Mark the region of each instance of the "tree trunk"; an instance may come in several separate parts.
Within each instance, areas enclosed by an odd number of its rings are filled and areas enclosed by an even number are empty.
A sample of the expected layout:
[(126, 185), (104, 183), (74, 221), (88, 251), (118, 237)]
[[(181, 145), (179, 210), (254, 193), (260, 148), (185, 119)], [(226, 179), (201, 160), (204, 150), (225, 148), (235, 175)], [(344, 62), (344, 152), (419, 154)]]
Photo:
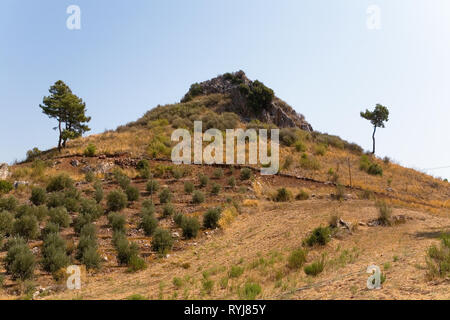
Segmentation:
[(375, 154), (375, 140), (376, 126), (374, 126), (374, 129), (372, 137), (373, 141), (373, 149), (372, 154)]
[(61, 121), (59, 121), (59, 136), (58, 147), (58, 151), (62, 151), (61, 150), (62, 134)]

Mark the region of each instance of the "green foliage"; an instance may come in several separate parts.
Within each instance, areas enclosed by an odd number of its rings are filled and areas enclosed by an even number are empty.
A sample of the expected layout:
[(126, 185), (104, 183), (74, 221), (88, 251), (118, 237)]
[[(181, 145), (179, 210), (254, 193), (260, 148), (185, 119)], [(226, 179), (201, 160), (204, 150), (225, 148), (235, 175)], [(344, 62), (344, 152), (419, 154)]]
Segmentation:
[(103, 188), (101, 182), (97, 182), (95, 183), (94, 184), (94, 197), (97, 203), (99, 203), (103, 200), (104, 194)]
[(146, 236), (152, 236), (158, 226), (158, 221), (154, 216), (153, 214), (145, 214), (141, 216), (140, 228), (142, 228), (143, 229)]
[(184, 184), (184, 190), (186, 194), (191, 194), (194, 190), (194, 184), (192, 182), (186, 181)]
[(147, 268), (147, 264), (146, 264), (145, 260), (138, 255), (132, 255), (128, 263), (128, 271), (131, 272), (135, 272), (143, 270)]
[(221, 209), (219, 208), (211, 208), (204, 214), (203, 219), (203, 225), (205, 228), (212, 229), (219, 227), (218, 223), (220, 219), (221, 215)]
[(109, 211), (117, 211), (119, 212), (123, 210), (127, 205), (127, 195), (120, 190), (113, 190), (108, 194), (107, 199), (107, 206)]
[(269, 107), (274, 97), (274, 93), (273, 90), (265, 86), (262, 82), (256, 80), (249, 86), (249, 92), (247, 95), (247, 99), (249, 107), (251, 108), (256, 112), (258, 112)]
[(6, 194), (10, 192), (13, 188), (13, 186), (11, 182), (4, 180), (0, 180), (0, 194)]
[(181, 227), (185, 218), (185, 216), (181, 213), (176, 213), (174, 217), (174, 221), (177, 226), (180, 227)]
[(96, 153), (97, 149), (95, 145), (91, 143), (85, 148), (84, 152), (84, 156), (89, 157), (94, 157)]
[(224, 174), (222, 169), (220, 168), (216, 168), (213, 173), (213, 175), (215, 179), (218, 179), (222, 178)]
[(10, 197), (4, 197), (0, 198), (0, 211), (3, 210), (9, 211), (12, 212), (16, 210), (18, 203), (17, 199), (13, 196), (8, 196)]
[(221, 185), (216, 183), (213, 183), (211, 190), (211, 194), (214, 195), (218, 195), (221, 190)]
[(228, 185), (233, 188), (236, 186), (236, 180), (234, 176), (233, 176), (229, 178), (228, 181)]
[(200, 224), (197, 218), (191, 217), (187, 217), (183, 219), (182, 218), (182, 222), (181, 227), (183, 232), (183, 236), (187, 239), (195, 238), (197, 235), (200, 228)]
[(324, 156), (326, 154), (327, 150), (327, 146), (323, 144), (319, 144), (314, 147), (314, 153), (315, 155)]
[(18, 239), (14, 242), (9, 244), (7, 254), (4, 260), (7, 273), (12, 275), (13, 279), (17, 279), (24, 280), (32, 278), (34, 273), (35, 265), (35, 259), (33, 254), (27, 245), (23, 240)]
[(244, 287), (242, 291), (240, 293), (240, 297), (247, 300), (254, 300), (262, 291), (261, 286), (257, 283), (251, 282), (247, 282)]
[(51, 176), (50, 180), (47, 185), (46, 190), (47, 192), (51, 192), (62, 191), (66, 189), (72, 188), (74, 187), (74, 183), (72, 179), (66, 174), (63, 173), (52, 177)]
[(172, 199), (173, 196), (170, 190), (171, 189), (165, 188), (160, 192), (159, 197), (161, 205), (162, 204), (169, 203)]
[(64, 239), (62, 239), (60, 235), (56, 233), (50, 233), (45, 237), (42, 249), (42, 263), (44, 270), (53, 273), (68, 265), (70, 261), (66, 253), (66, 243)]
[(19, 218), (15, 220), (13, 227), (14, 233), (16, 235), (28, 240), (31, 239), (37, 239), (39, 236), (40, 231), (39, 228), (37, 219), (35, 216), (26, 214)]
[(133, 202), (137, 201), (139, 199), (140, 195), (138, 188), (132, 186), (128, 186), (125, 190), (126, 196), (127, 194), (128, 201)]
[(290, 254), (290, 255), (288, 259), (288, 267), (292, 269), (298, 269), (302, 267), (306, 261), (307, 253), (306, 251), (300, 248), (295, 250)]
[(427, 251), (427, 256), (426, 260), (428, 271), (427, 275), (431, 279), (439, 277), (442, 278), (446, 278), (450, 273), (450, 233), (445, 233), (441, 235), (441, 241), (440, 246), (432, 245)]
[(385, 122), (389, 121), (389, 110), (385, 107), (379, 104), (378, 103), (373, 111), (366, 110), (365, 112), (361, 112), (360, 115), (363, 119), (369, 120), (374, 127), (379, 127), (384, 128), (385, 126)]
[(95, 179), (95, 174), (91, 171), (90, 170), (85, 173), (85, 181), (89, 183), (93, 182)]
[(72, 220), (65, 207), (57, 207), (57, 208), (53, 208), (49, 210), (50, 223), (51, 222), (58, 225), (59, 225), (60, 228), (67, 228), (71, 224)]
[(143, 159), (139, 161), (137, 165), (137, 169), (139, 172), (139, 176), (144, 179), (146, 179), (150, 178), (151, 174), (150, 169), (150, 165), (148, 161), (149, 160)]
[(240, 172), (240, 179), (243, 180), (248, 180), (252, 177), (252, 173), (251, 169), (247, 168), (242, 168)]
[(231, 267), (228, 273), (228, 276), (231, 278), (236, 278), (240, 277), (243, 273), (245, 268), (235, 265)]
[(98, 204), (97, 203), (96, 201), (92, 199), (82, 198), (80, 202), (80, 213), (89, 215), (95, 220), (99, 218), (104, 214), (104, 210), (102, 206)]
[(201, 174), (199, 174), (199, 177), (200, 187), (206, 187), (209, 182), (209, 177), (205, 175)]
[(97, 239), (97, 234), (96, 227), (90, 223), (83, 226), (80, 233), (80, 237), (79, 242), (77, 248), (76, 257), (82, 263), (89, 269), (98, 269), (100, 266), (100, 257), (97, 250), (98, 246)]
[(48, 117), (56, 119), (59, 123), (59, 137), (58, 148), (65, 147), (67, 140), (78, 138), (85, 132), (91, 130), (86, 124), (92, 119), (86, 115), (86, 105), (81, 98), (77, 97), (63, 81), (59, 80), (52, 85), (49, 90), (50, 96), (44, 97), (43, 104), (39, 106)]
[(297, 195), (296, 195), (295, 199), (298, 200), (307, 200), (309, 199), (309, 195), (308, 192), (302, 189), (301, 189)]
[(9, 236), (11, 235), (13, 231), (14, 221), (14, 215), (11, 213), (7, 211), (0, 211), (0, 234), (4, 236)]
[(295, 142), (294, 146), (297, 152), (305, 152), (306, 150), (306, 145), (301, 141), (299, 140)]
[(308, 237), (303, 241), (306, 245), (311, 247), (315, 245), (320, 245), (322, 246), (327, 244), (331, 239), (331, 231), (329, 227), (317, 227), (317, 228), (313, 230), (309, 237)]
[(164, 229), (158, 228), (155, 232), (152, 239), (152, 249), (157, 252), (161, 254), (164, 254), (168, 252), (172, 248), (173, 244), (173, 240), (168, 230)]
[(123, 190), (125, 190), (129, 187), (131, 182), (130, 178), (126, 175), (120, 170), (116, 169), (113, 174), (115, 180), (121, 188)]
[(171, 203), (168, 203), (164, 205), (163, 208), (162, 216), (166, 218), (168, 217), (172, 217), (173, 216), (175, 212), (175, 208), (174, 207)]
[(312, 263), (304, 267), (304, 271), (307, 275), (316, 276), (322, 272), (325, 266), (325, 259), (323, 255), (319, 260)]
[(30, 200), (34, 205), (38, 206), (45, 203), (47, 200), (47, 194), (44, 189), (37, 187), (33, 187), (31, 190), (31, 195)]
[(36, 147), (32, 149), (27, 151), (26, 156), (26, 161), (28, 162), (32, 161), (36, 159), (40, 156), (42, 152)]
[(199, 204), (204, 202), (205, 201), (205, 197), (203, 193), (200, 191), (197, 190), (193, 192), (192, 202), (195, 204)]
[(47, 222), (46, 226), (44, 228), (41, 233), (42, 239), (44, 239), (49, 235), (53, 233), (59, 233), (60, 228), (59, 225), (52, 222)]
[(392, 225), (392, 219), (391, 221), (392, 212), (392, 208), (383, 200), (376, 202), (376, 205), (379, 212), (378, 221), (383, 225), (388, 226)]
[(308, 170), (318, 170), (320, 169), (320, 165), (319, 161), (315, 158), (314, 157), (310, 157), (305, 153), (303, 153), (300, 159), (300, 164), (301, 168)]
[(125, 232), (126, 230), (126, 225), (125, 227), (126, 221), (126, 220), (125, 216), (121, 214), (116, 212), (113, 212), (108, 215), (108, 220), (109, 224), (112, 228), (113, 232)]
[(276, 194), (274, 197), (274, 201), (279, 202), (286, 202), (291, 201), (293, 197), (292, 192), (287, 189), (283, 187), (278, 189)]
[(146, 186), (146, 190), (151, 194), (152, 194), (156, 193), (159, 189), (159, 185), (158, 181), (151, 179), (153, 180), (148, 181), (147, 185)]

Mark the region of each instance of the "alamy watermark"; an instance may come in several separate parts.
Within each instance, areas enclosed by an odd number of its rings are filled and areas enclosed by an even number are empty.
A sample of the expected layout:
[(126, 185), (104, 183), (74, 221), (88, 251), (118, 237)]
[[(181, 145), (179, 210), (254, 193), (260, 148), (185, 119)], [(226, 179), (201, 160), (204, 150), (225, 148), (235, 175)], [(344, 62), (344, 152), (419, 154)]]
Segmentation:
[[(230, 165), (237, 164), (244, 164), (255, 165), (259, 162), (262, 166), (261, 171), (261, 175), (272, 175), (278, 173), (279, 169), (279, 129), (272, 129), (270, 133), (270, 150), (268, 147), (268, 129), (259, 129), (258, 133), (255, 129), (226, 129), (225, 163)], [(193, 141), (189, 131), (185, 129), (176, 129), (171, 136), (171, 140), (179, 143), (172, 150), (171, 159), (176, 164), (224, 164), (224, 139), (223, 134), (220, 130), (212, 128), (207, 130), (203, 134), (201, 121), (194, 121), (194, 134)], [(246, 162), (246, 142), (248, 139), (248, 162)], [(203, 142), (210, 142), (203, 150)]]
[(66, 272), (69, 276), (66, 282), (67, 289), (72, 290), (80, 290), (81, 288), (81, 269), (79, 266), (75, 265), (71, 265), (67, 267)]
[(380, 30), (381, 28), (381, 8), (377, 5), (371, 5), (367, 8), (366, 12), (367, 16), (366, 25), (369, 30)]
[(67, 7), (66, 12), (66, 13), (70, 15), (67, 19), (66, 22), (66, 27), (70, 30), (80, 30), (81, 28), (81, 10), (79, 6), (77, 5), (71, 5)]

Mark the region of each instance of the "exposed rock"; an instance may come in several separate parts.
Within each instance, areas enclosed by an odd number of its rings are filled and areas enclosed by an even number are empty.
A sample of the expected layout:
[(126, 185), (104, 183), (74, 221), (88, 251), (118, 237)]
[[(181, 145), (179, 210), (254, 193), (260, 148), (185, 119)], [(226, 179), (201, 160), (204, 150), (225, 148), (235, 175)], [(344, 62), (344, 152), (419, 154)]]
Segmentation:
[[(281, 128), (292, 127), (297, 127), (312, 132), (313, 128), (305, 119), (303, 115), (297, 113), (294, 109), (281, 99), (275, 97), (269, 106), (257, 112), (248, 106), (247, 98), (242, 92), (241, 85), (252, 86), (253, 82), (247, 78), (243, 71), (240, 71), (230, 74), (221, 75), (210, 80), (199, 83), (202, 90), (202, 94), (206, 95), (211, 94), (227, 94), (231, 99), (231, 103), (214, 111), (219, 113), (224, 112), (233, 112), (240, 116), (243, 121), (249, 122), (252, 120), (258, 120), (266, 123), (273, 124)], [(190, 98), (188, 92), (181, 101), (186, 101)]]
[(114, 166), (114, 163), (110, 162), (102, 162), (98, 164), (95, 170), (95, 172), (102, 173), (106, 173), (111, 170)]
[(73, 167), (77, 167), (81, 164), (80, 163), (78, 160), (74, 159), (75, 160), (71, 160), (70, 163)]
[(0, 180), (4, 180), (8, 178), (11, 174), (9, 167), (6, 163), (2, 163), (1, 165), (0, 163)]
[(15, 181), (13, 185), (16, 190), (19, 186), (23, 185), (24, 186), (28, 186), (30, 183), (27, 181)]

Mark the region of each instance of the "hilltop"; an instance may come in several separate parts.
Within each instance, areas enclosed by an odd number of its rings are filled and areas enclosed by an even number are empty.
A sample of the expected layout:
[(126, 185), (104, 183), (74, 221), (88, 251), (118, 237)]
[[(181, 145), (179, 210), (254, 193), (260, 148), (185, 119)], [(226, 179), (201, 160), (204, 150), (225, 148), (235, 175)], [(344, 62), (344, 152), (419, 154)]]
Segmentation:
[[(194, 84), (179, 103), (155, 107), (137, 120), (110, 131), (68, 141), (66, 149), (29, 152), (27, 161), (0, 170), (2, 177), (14, 187), (5, 189), (0, 201), (0, 240), (4, 244), (17, 235), (27, 235), (26, 243), (36, 261), (42, 261), (49, 245), (46, 236), (52, 230), (62, 237), (69, 263), (80, 265), (100, 264), (100, 268), (83, 269), (82, 289), (76, 292), (65, 289), (65, 268), (49, 271), (40, 264), (34, 270), (32, 282), (14, 279), (6, 267), (7, 245), (0, 251), (2, 286), (0, 297), (9, 299), (20, 297), (40, 299), (123, 299), (127, 298), (174, 299), (284, 299), (327, 298), (334, 299), (449, 298), (448, 274), (439, 275), (427, 250), (432, 246), (438, 246), (441, 234), (450, 231), (450, 183), (401, 166), (387, 158), (381, 159), (366, 152), (359, 146), (333, 135), (315, 131), (307, 121), (261, 82), (249, 80), (242, 71), (222, 75), (210, 80)], [(194, 120), (203, 120), (203, 129), (256, 128), (280, 128), (280, 174), (261, 177), (258, 165), (175, 165), (170, 161), (171, 133), (176, 128), (192, 129)], [(382, 290), (367, 290), (365, 269), (372, 264), (380, 265), (385, 278)], [(85, 225), (94, 227), (84, 231), (94, 233), (97, 242), (86, 257), (80, 247), (90, 244), (81, 230)], [(155, 247), (155, 239), (170, 241), (174, 244), (169, 250), (160, 253)], [(155, 226), (167, 233), (156, 235)], [(255, 101), (262, 102), (261, 107), (255, 107)]]

